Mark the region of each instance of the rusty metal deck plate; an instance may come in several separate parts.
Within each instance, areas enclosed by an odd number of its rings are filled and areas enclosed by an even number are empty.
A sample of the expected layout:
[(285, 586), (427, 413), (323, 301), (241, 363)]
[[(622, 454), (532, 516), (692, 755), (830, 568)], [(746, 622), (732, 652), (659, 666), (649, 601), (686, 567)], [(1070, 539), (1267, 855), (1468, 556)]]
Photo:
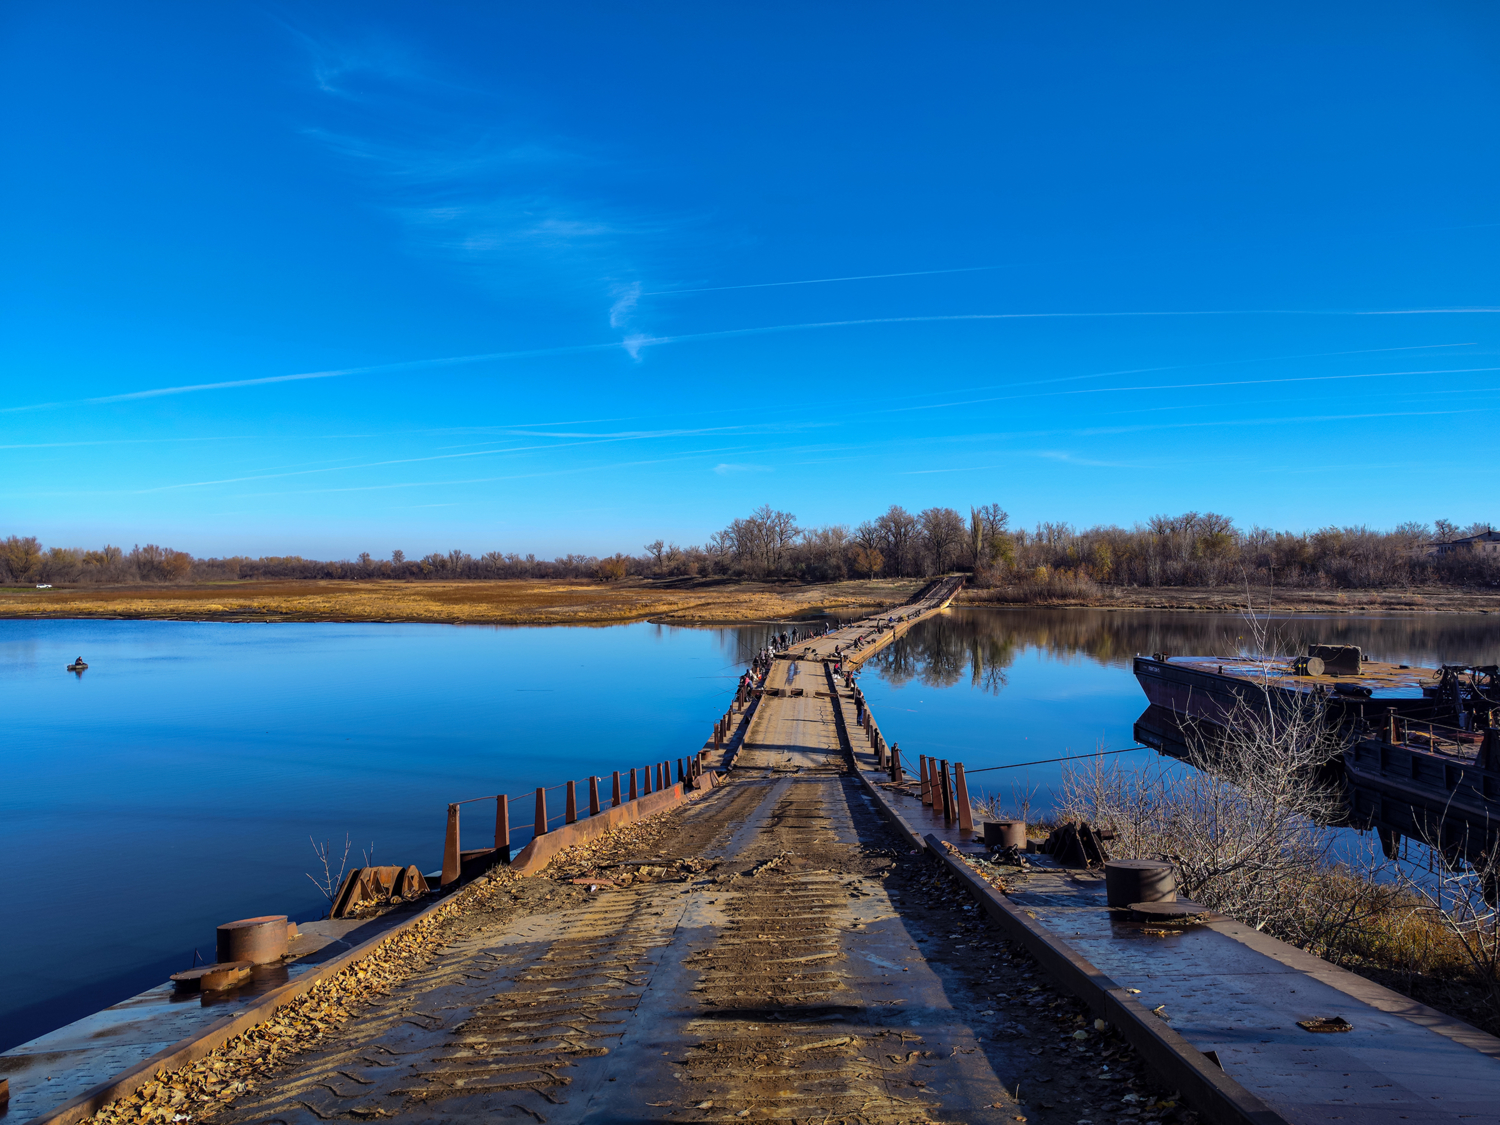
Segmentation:
[[(1226, 1073), (1296, 1125), (1333, 1122), (1445, 1122), (1500, 1123), (1500, 1040), (1229, 919), (1177, 930), (1129, 920), (1130, 910), (1107, 907), (1103, 875), (1059, 869), (1047, 856), (1028, 856), (1034, 870), (1018, 879), (1008, 877), (1010, 899), (1116, 983), (1128, 989), (1199, 1050), (1214, 1053)], [(901, 818), (971, 853), (974, 844), (916, 798), (886, 789)], [(1345, 1020), (1350, 1029), (1337, 1035), (1310, 1033), (1298, 1021)], [(874, 786), (885, 779), (868, 754), (859, 756), (862, 775)]]

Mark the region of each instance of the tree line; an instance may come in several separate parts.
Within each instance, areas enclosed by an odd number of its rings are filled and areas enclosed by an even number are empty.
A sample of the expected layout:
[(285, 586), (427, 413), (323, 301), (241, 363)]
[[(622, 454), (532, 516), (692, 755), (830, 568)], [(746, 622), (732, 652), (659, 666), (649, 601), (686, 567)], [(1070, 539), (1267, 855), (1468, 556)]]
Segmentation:
[(687, 578), (716, 576), (822, 582), (856, 578), (918, 578), (960, 570), (970, 572), (976, 588), (1024, 587), (1061, 591), (1113, 586), (1215, 586), (1246, 581), (1296, 587), (1375, 588), (1429, 584), (1500, 585), (1500, 558), (1461, 552), (1437, 553), (1436, 545), (1490, 529), (1488, 524), (1404, 523), (1389, 531), (1350, 525), (1302, 532), (1237, 527), (1231, 518), (1213, 512), (1154, 517), (1130, 528), (1103, 524), (1080, 530), (1065, 522), (1041, 522), (1030, 528), (1015, 527), (999, 503), (970, 506), (967, 517), (952, 507), (934, 507), (913, 513), (898, 505), (858, 525), (799, 526), (795, 514), (764, 505), (717, 532), (701, 545), (680, 546), (657, 538), (638, 554), (570, 555), (546, 559), (495, 550), (476, 556), (459, 549), (409, 558), (400, 549), (379, 560), (366, 551), (353, 559), (322, 561), (293, 556), (203, 558), (155, 545), (92, 549), (42, 546), (35, 537), (12, 535), (0, 542), (0, 580), (12, 583), (100, 584), (189, 582), (234, 579), (430, 580)]

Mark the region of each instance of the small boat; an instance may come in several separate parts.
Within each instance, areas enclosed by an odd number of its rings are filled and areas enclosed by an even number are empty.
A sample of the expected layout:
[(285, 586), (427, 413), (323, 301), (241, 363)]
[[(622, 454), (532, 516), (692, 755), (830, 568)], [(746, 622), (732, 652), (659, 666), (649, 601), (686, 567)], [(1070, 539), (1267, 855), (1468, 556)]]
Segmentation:
[(88, 668), (88, 664), (80, 659), (66, 666), (66, 670), (73, 672), (80, 672)]

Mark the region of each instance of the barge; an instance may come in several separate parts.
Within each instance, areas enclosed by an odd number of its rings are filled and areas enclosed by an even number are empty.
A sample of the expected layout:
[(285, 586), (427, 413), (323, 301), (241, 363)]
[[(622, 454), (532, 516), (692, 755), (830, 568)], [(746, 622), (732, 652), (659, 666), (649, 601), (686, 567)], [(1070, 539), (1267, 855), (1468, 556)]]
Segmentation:
[(1439, 670), (1365, 659), (1357, 646), (1313, 646), (1306, 655), (1291, 658), (1178, 656), (1162, 653), (1135, 657), (1132, 668), (1150, 703), (1192, 720), (1223, 724), (1242, 706), (1262, 711), (1274, 703), (1293, 708), (1320, 707), (1334, 727), (1360, 720), (1382, 719), (1393, 711), (1399, 718), (1445, 723), (1465, 730), (1483, 729), (1500, 716), (1500, 670), (1496, 666), (1478, 667), (1445, 664)]
[(1222, 733), (1246, 707), (1259, 711), (1275, 705), (1321, 712), (1335, 746), (1319, 779), (1342, 787), (1346, 807), (1345, 826), (1376, 832), (1387, 858), (1396, 858), (1403, 836), (1438, 850), (1449, 864), (1471, 863), (1485, 870), (1487, 893), (1494, 895), (1500, 870), (1500, 677), (1495, 666), (1444, 666), (1434, 669), (1363, 660), (1357, 649), (1336, 651), (1332, 660), (1324, 660), (1314, 645), (1306, 656), (1287, 659), (1152, 656), (1135, 658), (1134, 670), (1151, 704), (1135, 723), (1135, 740), (1175, 759), (1211, 762)]

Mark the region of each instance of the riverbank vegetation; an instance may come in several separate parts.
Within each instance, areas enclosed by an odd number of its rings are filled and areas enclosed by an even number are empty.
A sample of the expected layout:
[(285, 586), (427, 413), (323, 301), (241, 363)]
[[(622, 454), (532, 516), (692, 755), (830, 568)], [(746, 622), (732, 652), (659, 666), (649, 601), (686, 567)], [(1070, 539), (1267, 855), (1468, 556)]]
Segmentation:
[(1185, 769), (1163, 759), (1145, 767), (1124, 767), (1102, 757), (1066, 773), (1058, 820), (1080, 820), (1110, 834), (1111, 857), (1169, 859), (1176, 870), (1180, 897), (1195, 901), (1493, 1033), (1500, 1032), (1500, 914), (1495, 905), (1500, 882), (1500, 856), (1473, 865), (1419, 841), (1406, 841), (1400, 862), (1387, 861), (1367, 834), (1355, 841), (1335, 827), (1347, 821), (1337, 781), (1338, 738), (1318, 713), (1274, 706), (1261, 710), (1242, 705), (1223, 726), (1188, 732), (1190, 767)]
[[(604, 557), (574, 553), (546, 559), (495, 550), (476, 555), (457, 549), (408, 558), (400, 549), (379, 560), (366, 551), (351, 560), (314, 560), (297, 556), (203, 557), (153, 544), (93, 549), (45, 546), (34, 537), (13, 534), (0, 541), (0, 584), (55, 587), (192, 586), (241, 582), (461, 583), (507, 581), (554, 585), (636, 583), (636, 591), (622, 600), (642, 603), (641, 590), (667, 584), (679, 592), (693, 585), (717, 590), (716, 582), (836, 584), (856, 579), (908, 582), (955, 571), (969, 573), (963, 600), (973, 603), (1218, 609), (1243, 604), (1245, 586), (1277, 589), (1279, 598), (1330, 609), (1357, 597), (1360, 608), (1471, 608), (1452, 599), (1500, 594), (1500, 536), (1485, 540), (1489, 525), (1403, 524), (1389, 531), (1356, 526), (1294, 532), (1239, 526), (1215, 512), (1160, 516), (1130, 528), (1111, 525), (1078, 530), (1065, 523), (1043, 522), (1030, 529), (1014, 527), (1004, 509), (993, 503), (970, 508), (967, 517), (950, 507), (911, 512), (897, 506), (856, 526), (799, 527), (795, 514), (765, 506), (731, 523), (699, 547), (654, 540), (637, 553), (618, 552)], [(526, 596), (469, 595), (476, 607)], [(657, 591), (644, 601), (671, 603)], [(594, 600), (612, 604), (622, 599), (598, 594)], [(625, 616), (657, 613), (648, 606)]]
[(357, 621), (516, 625), (604, 625), (643, 620), (686, 625), (805, 619), (827, 613), (860, 613), (904, 602), (925, 583), (917, 579), (808, 584), (729, 580), (653, 581), (633, 579), (609, 583), (588, 580), (556, 581), (522, 580), (488, 582), (316, 581), (233, 581), (194, 584), (0, 588), (0, 616), (251, 621)]

